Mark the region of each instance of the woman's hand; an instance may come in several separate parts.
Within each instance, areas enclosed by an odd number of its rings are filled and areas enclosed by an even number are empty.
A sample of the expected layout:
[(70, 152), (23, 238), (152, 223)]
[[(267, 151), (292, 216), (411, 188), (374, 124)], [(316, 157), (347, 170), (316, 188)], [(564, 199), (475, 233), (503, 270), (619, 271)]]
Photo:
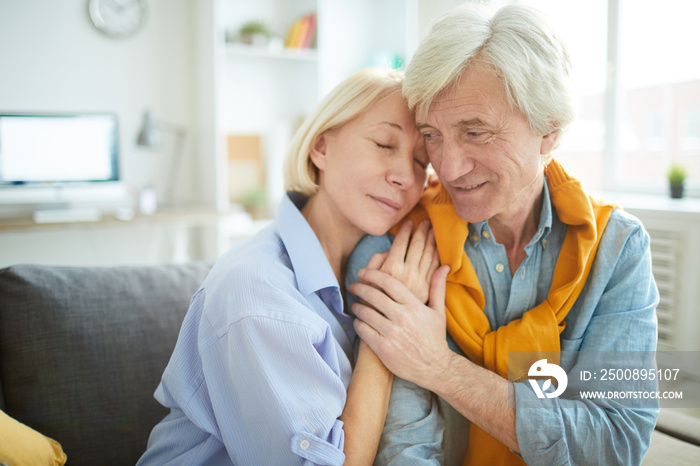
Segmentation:
[(449, 366), (455, 354), (449, 349), (446, 339), (446, 316), (444, 308), (446, 278), (449, 272), (449, 266), (441, 266), (433, 275), (431, 284), (429, 305), (422, 304), (400, 281), (386, 273), (377, 270), (363, 269), (359, 271), (361, 281), (350, 285), (349, 291), (358, 297), (359, 301), (352, 305), (352, 312), (357, 317), (354, 321), (354, 326), (361, 339), (365, 341), (391, 372), (400, 377), (432, 390), (438, 376), (449, 373)]
[(428, 301), (430, 284), (433, 274), (440, 264), (433, 231), (428, 220), (423, 220), (412, 235), (413, 222), (409, 220), (403, 223), (399, 229), (389, 251), (376, 254), (372, 257), (366, 267), (368, 269), (380, 270), (391, 275), (403, 283), (414, 295), (420, 301), (424, 303)]

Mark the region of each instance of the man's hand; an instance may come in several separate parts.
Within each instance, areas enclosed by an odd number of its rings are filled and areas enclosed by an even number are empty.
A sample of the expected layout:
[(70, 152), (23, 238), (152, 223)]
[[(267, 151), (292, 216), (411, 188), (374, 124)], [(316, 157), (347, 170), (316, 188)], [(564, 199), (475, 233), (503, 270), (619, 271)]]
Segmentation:
[(421, 222), (415, 232), (412, 233), (413, 222), (409, 220), (403, 223), (399, 229), (389, 251), (376, 254), (372, 257), (366, 267), (368, 269), (380, 270), (391, 275), (400, 281), (424, 304), (428, 301), (431, 278), (439, 266), (439, 259), (433, 231), (428, 220)]
[(449, 272), (449, 266), (441, 266), (433, 275), (430, 284), (430, 299), (428, 307), (424, 304), (400, 281), (388, 274), (379, 270), (363, 269), (360, 273), (361, 282), (351, 285), (350, 291), (362, 301), (353, 305), (352, 310), (357, 317), (354, 322), (355, 329), (360, 336), (394, 374), (429, 389), (437, 379), (434, 375), (446, 369), (453, 354), (446, 344), (446, 322), (444, 306), (446, 277)]
[(446, 319), (444, 307), (446, 277), (449, 272), (449, 266), (440, 266), (431, 279), (429, 306), (422, 304), (400, 281), (381, 271), (364, 269), (359, 272), (362, 281), (351, 285), (351, 292), (360, 297), (363, 302), (354, 304), (352, 309), (357, 317), (353, 323), (357, 332), (391, 372), (437, 394), (464, 416), (516, 452), (520, 452), (515, 425), (515, 411), (512, 407), (513, 395), (509, 381), (455, 353), (449, 349), (446, 340)]

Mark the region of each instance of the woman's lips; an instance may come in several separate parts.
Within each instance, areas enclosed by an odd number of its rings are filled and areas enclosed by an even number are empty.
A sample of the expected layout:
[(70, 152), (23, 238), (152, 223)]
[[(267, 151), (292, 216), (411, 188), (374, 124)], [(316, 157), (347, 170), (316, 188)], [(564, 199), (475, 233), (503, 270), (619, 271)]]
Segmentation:
[(374, 196), (370, 196), (378, 205), (388, 211), (392, 212), (396, 212), (400, 210), (402, 206), (402, 204), (387, 198)]

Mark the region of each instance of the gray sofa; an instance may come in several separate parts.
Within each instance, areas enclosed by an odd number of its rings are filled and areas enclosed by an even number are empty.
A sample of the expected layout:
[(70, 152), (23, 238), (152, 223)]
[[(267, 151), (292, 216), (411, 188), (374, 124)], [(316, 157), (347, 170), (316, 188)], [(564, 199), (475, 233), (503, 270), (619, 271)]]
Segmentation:
[[(133, 465), (145, 449), (150, 430), (167, 412), (153, 399), (153, 392), (167, 363), (190, 299), (208, 272), (210, 263), (125, 267), (68, 267), (20, 265), (0, 270), (0, 408), (11, 416), (61, 443), (71, 466), (90, 465)], [(644, 464), (697, 464), (700, 460), (700, 420), (671, 412), (661, 412)]]
[(168, 361), (191, 297), (208, 272), (211, 264), (194, 264), (129, 267), (64, 267), (21, 265), (0, 269), (0, 408), (12, 417), (61, 443), (71, 466), (90, 465), (113, 466), (134, 465), (143, 452), (151, 429), (167, 412), (152, 396)]

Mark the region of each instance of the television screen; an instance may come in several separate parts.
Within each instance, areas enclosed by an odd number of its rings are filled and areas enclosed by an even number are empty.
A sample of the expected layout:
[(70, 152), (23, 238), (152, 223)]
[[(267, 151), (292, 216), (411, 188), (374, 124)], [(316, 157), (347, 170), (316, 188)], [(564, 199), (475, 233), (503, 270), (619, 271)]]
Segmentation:
[(113, 181), (119, 180), (118, 156), (118, 129), (116, 116), (112, 114), (0, 114), (0, 187), (23, 185), (52, 185), (58, 183), (67, 183)]

